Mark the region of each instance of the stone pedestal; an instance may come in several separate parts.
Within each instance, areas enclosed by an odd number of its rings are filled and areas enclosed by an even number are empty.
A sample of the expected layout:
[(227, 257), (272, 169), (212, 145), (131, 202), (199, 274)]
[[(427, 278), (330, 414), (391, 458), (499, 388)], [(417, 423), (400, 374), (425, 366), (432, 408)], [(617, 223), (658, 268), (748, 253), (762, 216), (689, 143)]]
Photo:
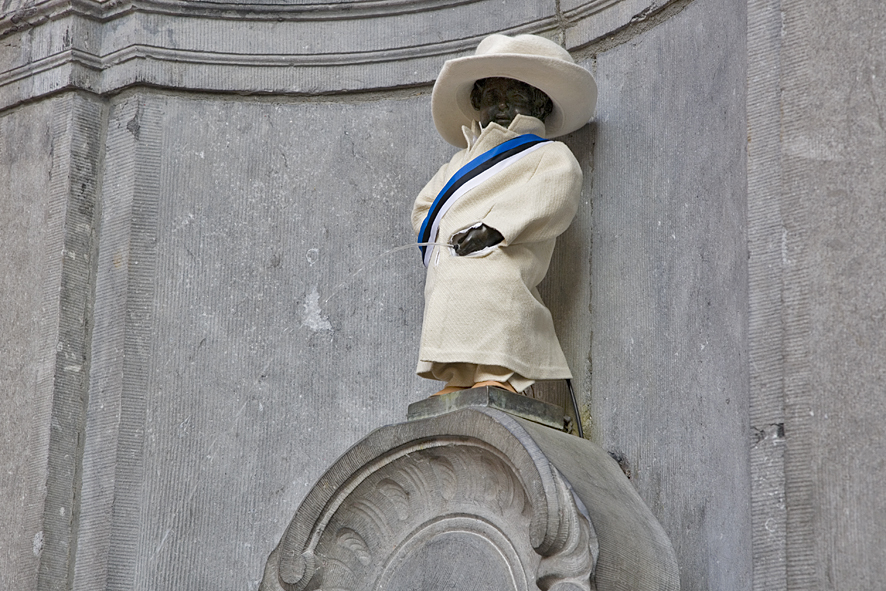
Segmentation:
[(515, 406), (511, 398), (491, 389), (474, 389), (445, 400), (422, 401), (409, 409), (412, 416), (430, 415), (429, 406), (450, 406), (458, 410), (381, 428), (364, 438), (337, 460), (310, 491), (266, 565), (261, 591), (297, 591), (316, 589), (444, 591), (450, 589), (494, 591), (554, 590), (559, 591), (599, 590), (666, 591), (680, 589), (675, 555), (667, 536), (614, 460), (597, 445), (532, 420), (532, 404), (520, 406), (521, 418), (500, 409)]

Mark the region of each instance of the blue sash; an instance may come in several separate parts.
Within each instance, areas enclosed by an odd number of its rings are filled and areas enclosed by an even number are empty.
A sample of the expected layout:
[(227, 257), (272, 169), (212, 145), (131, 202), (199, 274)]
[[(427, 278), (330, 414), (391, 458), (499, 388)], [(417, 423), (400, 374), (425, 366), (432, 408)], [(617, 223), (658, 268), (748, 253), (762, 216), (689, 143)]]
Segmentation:
[[(422, 244), (436, 241), (438, 228), (441, 219), (451, 206), (463, 195), (492, 176), (549, 141), (533, 134), (524, 134), (496, 146), (472, 160), (457, 171), (440, 191), (431, 206), (418, 234), (418, 242)], [(425, 245), (419, 245), (424, 265), (428, 266), (433, 249)]]

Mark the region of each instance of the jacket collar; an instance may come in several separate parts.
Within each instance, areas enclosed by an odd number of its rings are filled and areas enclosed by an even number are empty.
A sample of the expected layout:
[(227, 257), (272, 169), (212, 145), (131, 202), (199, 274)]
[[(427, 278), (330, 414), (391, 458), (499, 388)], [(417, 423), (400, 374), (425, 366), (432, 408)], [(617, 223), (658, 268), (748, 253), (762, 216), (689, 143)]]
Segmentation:
[(496, 123), (492, 122), (482, 129), (477, 121), (473, 121), (471, 127), (463, 126), (462, 130), (468, 146), (468, 153), (482, 153), (506, 141), (525, 134), (534, 134), (544, 138), (545, 126), (542, 121), (534, 117), (518, 114), (507, 129)]

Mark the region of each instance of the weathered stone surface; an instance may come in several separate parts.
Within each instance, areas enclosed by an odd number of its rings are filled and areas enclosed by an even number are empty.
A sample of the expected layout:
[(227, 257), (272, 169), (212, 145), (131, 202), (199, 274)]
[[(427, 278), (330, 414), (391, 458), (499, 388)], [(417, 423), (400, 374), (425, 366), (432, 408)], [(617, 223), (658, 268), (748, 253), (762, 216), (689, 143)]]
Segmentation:
[(94, 0), (28, 3), (17, 0), (5, 3), (0, 14), (0, 33), (16, 51), (0, 52), (0, 108), (65, 89), (75, 88), (105, 94), (138, 84), (184, 89), (263, 94), (316, 94), (422, 85), (432, 83), (443, 60), (471, 53), (482, 38), (494, 32), (537, 33), (564, 41), (570, 49), (621, 27), (656, 5), (650, 0), (629, 0), (571, 5), (563, 12), (554, 0), (511, 0), (503, 11), (498, 0), (397, 1), (263, 2), (235, 3), (213, 2), (99, 2)]
[(659, 523), (645, 504), (616, 462), (602, 448), (577, 437), (566, 435), (519, 418), (515, 418), (549, 460), (569, 483), (584, 503), (599, 539), (600, 551), (595, 576), (598, 591), (606, 589), (630, 590), (649, 589), (680, 589), (681, 585), (677, 559), (670, 540)]
[(751, 580), (748, 430), (746, 216), (744, 5), (728, 0), (693, 2), (681, 12), (635, 39), (597, 56), (596, 73), (599, 88), (593, 186), (593, 252), (590, 278), (593, 332), (590, 435), (595, 442), (625, 458), (633, 482), (674, 543), (685, 590), (746, 590)]
[[(886, 170), (881, 163), (886, 162), (886, 5), (875, 0), (825, 6), (792, 1), (781, 2), (782, 33), (777, 52), (780, 99), (778, 174), (772, 181), (782, 226), (760, 235), (760, 239), (780, 245), (778, 299), (755, 313), (781, 317), (784, 338), (775, 360), (782, 372), (786, 521), (779, 533), (785, 541), (787, 589), (876, 589), (886, 577), (886, 563), (881, 559), (886, 520), (886, 498), (881, 494), (886, 448), (884, 365), (886, 358), (886, 241), (883, 230), (886, 219)], [(765, 205), (759, 197), (753, 206)]]
[(784, 245), (782, 209), (778, 198), (781, 188), (781, 133), (779, 48), (783, 31), (780, 0), (748, 3), (748, 95), (747, 99), (748, 139), (748, 349), (750, 397), (749, 414), (751, 430), (752, 521), (754, 591), (786, 590), (785, 535), (785, 489), (784, 370), (783, 366), (784, 322), (781, 312)]
[[(46, 101), (5, 115), (0, 120), (0, 185), (6, 188), (0, 206), (4, 232), (0, 232), (0, 248), (5, 256), (0, 277), (3, 305), (0, 309), (0, 334), (4, 335), (0, 372), (3, 394), (0, 398), (0, 432), (2, 436), (0, 475), (0, 515), (4, 516), (0, 532), (0, 587), (7, 589), (32, 589), (36, 586), (38, 559), (43, 547), (42, 513), (47, 475), (47, 460), (52, 391), (47, 376), (52, 374), (55, 329), (58, 321), (58, 304), (47, 297), (46, 288), (57, 290), (61, 261), (63, 216), (58, 214), (65, 198), (50, 192), (51, 174), (55, 163), (49, 149), (54, 138), (61, 145), (69, 134), (53, 134), (53, 101)], [(49, 252), (57, 253), (53, 260), (46, 260)]]
[(490, 408), (480, 407), (377, 429), (337, 460), (307, 495), (274, 553), (269, 557), (261, 590), (266, 591), (329, 588), (366, 589), (421, 589), (429, 591), (455, 588), (458, 581), (470, 582), (469, 588), (486, 590), (589, 589), (677, 590), (680, 586), (673, 550), (663, 531), (608, 453), (589, 442)]
[(0, 182), (6, 189), (0, 199), (4, 229), (0, 242), (4, 258), (2, 275), (4, 303), (0, 316), (4, 337), (1, 376), (4, 443), (2, 477), (4, 527), (0, 539), (0, 584), (5, 588), (65, 589), (76, 543), (83, 417), (85, 413), (94, 222), (100, 146), (101, 104), (91, 98), (73, 94), (9, 113), (0, 118), (0, 137), (11, 140), (0, 153)]
[[(327, 465), (369, 430), (403, 414), (407, 403), (435, 387), (413, 376), (422, 268), (408, 228), (410, 199), (448, 149), (441, 143), (438, 157), (424, 161), (433, 144), (418, 154), (400, 135), (415, 120), (417, 137), (433, 138), (421, 95), (383, 103), (212, 101), (136, 93), (115, 100), (110, 109), (100, 253), (96, 281), (96, 335), (104, 345), (94, 350), (83, 486), (93, 497), (80, 522), (90, 533), (77, 548), (80, 555), (105, 562), (78, 570), (75, 588), (146, 589), (205, 588), (210, 580), (229, 588), (256, 588), (264, 560), (285, 526), (284, 508), (295, 506)], [(387, 394), (385, 384), (396, 384), (401, 396)], [(408, 249), (384, 254), (405, 243)]]

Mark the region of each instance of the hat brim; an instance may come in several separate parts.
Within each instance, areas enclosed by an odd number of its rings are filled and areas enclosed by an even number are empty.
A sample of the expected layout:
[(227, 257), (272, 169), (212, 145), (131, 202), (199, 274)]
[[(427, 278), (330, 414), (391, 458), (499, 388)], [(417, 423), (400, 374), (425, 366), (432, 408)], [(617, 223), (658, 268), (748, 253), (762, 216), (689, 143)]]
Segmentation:
[(596, 103), (597, 89), (593, 76), (581, 66), (560, 59), (512, 53), (496, 54), (464, 57), (446, 61), (434, 85), (432, 96), (432, 113), (437, 130), (448, 143), (464, 148), (467, 143), (460, 128), (478, 119), (480, 113), (471, 106), (470, 95), (475, 81), (482, 78), (497, 77), (516, 79), (542, 90), (551, 98), (554, 106), (553, 111), (545, 120), (545, 136), (551, 138), (566, 134), (581, 128), (593, 117)]

